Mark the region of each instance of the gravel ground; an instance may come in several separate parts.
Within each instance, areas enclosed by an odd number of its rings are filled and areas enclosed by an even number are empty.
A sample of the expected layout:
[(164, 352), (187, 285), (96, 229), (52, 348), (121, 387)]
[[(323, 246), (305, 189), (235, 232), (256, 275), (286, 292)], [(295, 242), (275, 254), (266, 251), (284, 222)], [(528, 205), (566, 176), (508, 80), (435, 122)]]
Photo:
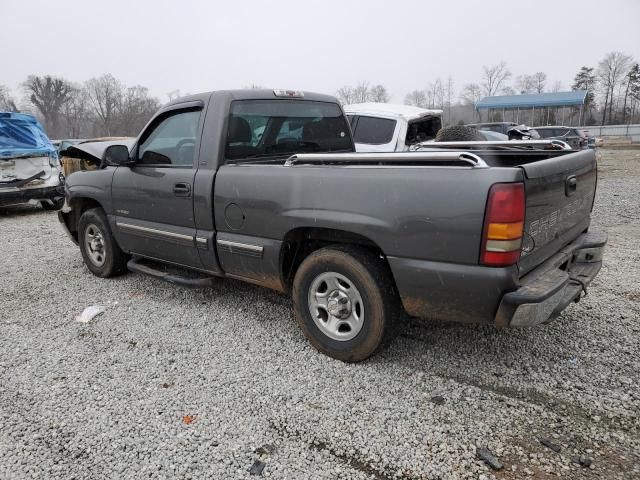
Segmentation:
[[(607, 226), (610, 237), (604, 268), (585, 299), (567, 310), (554, 324), (526, 330), (498, 331), (493, 328), (413, 321), (391, 347), (366, 363), (348, 365), (319, 354), (308, 345), (295, 323), (289, 298), (231, 280), (212, 290), (193, 291), (134, 274), (110, 280), (97, 279), (84, 267), (78, 249), (64, 235), (54, 214), (30, 207), (2, 209), (0, 219), (0, 478), (252, 478), (249, 470), (256, 460), (265, 463), (261, 476), (274, 478), (365, 479), (551, 478), (640, 479), (640, 321), (640, 251), (640, 151), (603, 151), (595, 222)], [(74, 316), (93, 303), (106, 306), (106, 312), (85, 325), (74, 321)], [(476, 448), (487, 446), (505, 467), (495, 472), (476, 457)], [(539, 442), (542, 437), (561, 449), (559, 453)], [(580, 455), (589, 468), (572, 462)]]

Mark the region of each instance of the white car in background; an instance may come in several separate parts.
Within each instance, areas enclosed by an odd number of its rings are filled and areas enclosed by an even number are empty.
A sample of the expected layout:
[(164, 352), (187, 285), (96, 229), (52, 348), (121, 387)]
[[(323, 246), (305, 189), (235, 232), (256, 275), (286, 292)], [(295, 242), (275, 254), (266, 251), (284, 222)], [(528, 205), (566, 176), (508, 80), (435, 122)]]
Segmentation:
[(384, 103), (362, 103), (343, 106), (344, 111), (350, 122), (357, 152), (396, 152), (409, 151), (412, 145), (435, 139), (436, 134), (442, 126), (442, 110), (436, 109), (425, 109), (413, 106)]

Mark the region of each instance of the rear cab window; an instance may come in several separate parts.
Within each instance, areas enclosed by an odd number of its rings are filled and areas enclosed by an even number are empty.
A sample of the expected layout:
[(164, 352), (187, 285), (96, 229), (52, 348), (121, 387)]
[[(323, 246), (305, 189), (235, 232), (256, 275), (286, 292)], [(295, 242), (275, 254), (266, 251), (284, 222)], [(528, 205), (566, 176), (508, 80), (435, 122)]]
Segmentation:
[(224, 156), (229, 160), (285, 156), (297, 153), (353, 152), (353, 145), (349, 127), (345, 117), (337, 104), (304, 100), (237, 100), (231, 103)]
[(355, 143), (378, 145), (390, 143), (393, 139), (397, 121), (396, 120), (375, 117), (363, 116), (359, 116), (355, 126), (354, 137)]

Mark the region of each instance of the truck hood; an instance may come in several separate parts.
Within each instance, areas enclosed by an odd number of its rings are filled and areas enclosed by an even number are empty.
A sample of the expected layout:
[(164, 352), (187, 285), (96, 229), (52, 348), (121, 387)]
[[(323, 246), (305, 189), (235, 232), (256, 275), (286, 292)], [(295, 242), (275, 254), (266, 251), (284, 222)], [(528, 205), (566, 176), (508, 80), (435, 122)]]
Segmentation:
[(125, 138), (116, 139), (105, 141), (85, 142), (70, 146), (60, 154), (66, 157), (79, 158), (87, 161), (91, 163), (100, 164), (102, 160), (103, 155), (106, 148), (112, 145), (125, 145), (130, 150), (135, 142), (134, 138), (127, 137)]

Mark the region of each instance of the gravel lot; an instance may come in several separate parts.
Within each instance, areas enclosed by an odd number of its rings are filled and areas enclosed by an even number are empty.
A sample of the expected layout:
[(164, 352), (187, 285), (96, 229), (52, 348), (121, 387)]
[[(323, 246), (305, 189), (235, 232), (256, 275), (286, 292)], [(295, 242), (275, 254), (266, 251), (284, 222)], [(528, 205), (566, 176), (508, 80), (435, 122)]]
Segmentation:
[[(602, 151), (595, 222), (607, 227), (610, 236), (605, 266), (584, 300), (570, 307), (556, 323), (528, 330), (497, 331), (493, 328), (413, 321), (389, 349), (364, 364), (348, 365), (319, 354), (308, 345), (294, 321), (289, 298), (230, 280), (217, 289), (193, 291), (132, 273), (110, 281), (96, 278), (84, 267), (78, 249), (65, 236), (54, 214), (31, 207), (0, 209), (0, 478), (251, 478), (249, 470), (256, 460), (264, 462), (264, 478), (432, 479), (485, 478), (640, 478), (640, 250), (640, 151)], [(85, 325), (74, 321), (74, 316), (93, 303), (107, 306), (106, 312)], [(487, 446), (505, 466), (494, 472), (476, 457), (476, 447)], [(593, 460), (590, 467), (573, 464), (575, 456)], [(542, 436), (562, 449), (559, 453), (540, 443)]]

